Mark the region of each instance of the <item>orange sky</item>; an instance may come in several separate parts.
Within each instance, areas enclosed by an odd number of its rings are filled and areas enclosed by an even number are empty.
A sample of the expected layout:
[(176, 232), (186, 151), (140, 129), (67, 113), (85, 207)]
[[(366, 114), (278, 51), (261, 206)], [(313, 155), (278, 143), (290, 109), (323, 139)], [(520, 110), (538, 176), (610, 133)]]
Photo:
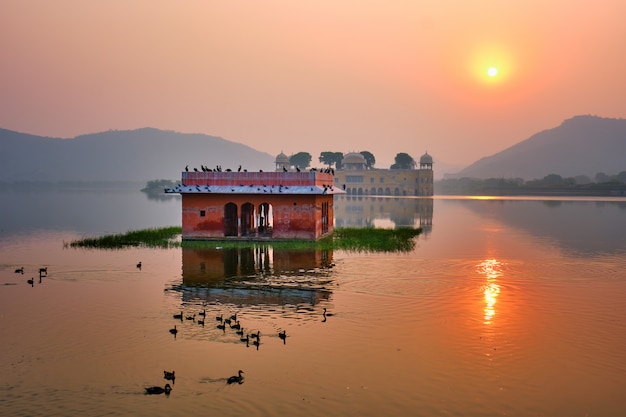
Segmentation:
[[(273, 154), (306, 151), (312, 154), (314, 166), (321, 151), (371, 151), (381, 167), (387, 167), (399, 151), (417, 158), (426, 150), (440, 162), (465, 165), (506, 148), (577, 114), (591, 114), (606, 117), (626, 117), (626, 24), (626, 0), (513, 0), (496, 2), (491, 0), (380, 0), (304, 1), (282, 0), (251, 1), (171, 0), (1, 0), (0, 5), (0, 127), (44, 136), (67, 137), (113, 129), (133, 129), (147, 126), (183, 132), (199, 132), (223, 137)], [(499, 69), (495, 77), (486, 76), (489, 66)]]

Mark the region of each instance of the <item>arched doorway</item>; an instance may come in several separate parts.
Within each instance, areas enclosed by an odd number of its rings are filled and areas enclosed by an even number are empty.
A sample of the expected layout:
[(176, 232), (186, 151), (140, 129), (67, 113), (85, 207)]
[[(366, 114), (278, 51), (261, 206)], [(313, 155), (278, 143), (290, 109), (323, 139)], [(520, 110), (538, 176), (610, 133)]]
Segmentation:
[(268, 203), (262, 203), (258, 209), (258, 235), (260, 236), (271, 237), (272, 233), (273, 218), (271, 205)]
[(254, 219), (255, 212), (254, 214), (255, 209), (254, 205), (250, 203), (244, 203), (241, 209), (241, 236), (255, 235), (256, 233)]
[(227, 203), (224, 207), (224, 236), (238, 236), (238, 223), (237, 204), (230, 202), (232, 203)]

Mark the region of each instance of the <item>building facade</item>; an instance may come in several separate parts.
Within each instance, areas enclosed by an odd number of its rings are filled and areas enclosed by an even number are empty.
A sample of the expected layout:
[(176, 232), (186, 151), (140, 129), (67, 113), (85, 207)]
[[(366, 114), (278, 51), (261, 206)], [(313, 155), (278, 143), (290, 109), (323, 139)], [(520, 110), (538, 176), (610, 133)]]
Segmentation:
[(410, 169), (380, 169), (372, 168), (368, 169), (365, 158), (359, 152), (345, 154), (341, 169), (335, 171), (335, 185), (345, 190), (348, 195), (406, 196), (433, 196), (434, 190), (433, 159), (427, 152), (421, 156), (418, 167), (414, 166)]
[(226, 239), (257, 240), (286, 239), (316, 240), (333, 232), (334, 210), (333, 195), (346, 193), (332, 184), (334, 179), (331, 174), (312, 171), (308, 172), (240, 172), (202, 171), (202, 172), (182, 172), (182, 183), (172, 189), (166, 189), (165, 193), (179, 193), (182, 197), (182, 239), (187, 240)]

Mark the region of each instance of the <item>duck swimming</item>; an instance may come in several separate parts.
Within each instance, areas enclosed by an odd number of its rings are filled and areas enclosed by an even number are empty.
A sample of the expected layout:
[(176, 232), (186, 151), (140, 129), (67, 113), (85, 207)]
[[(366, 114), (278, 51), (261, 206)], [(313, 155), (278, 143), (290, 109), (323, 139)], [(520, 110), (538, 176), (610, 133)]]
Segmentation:
[(183, 317), (183, 313), (182, 310), (180, 314), (174, 314), (173, 317), (174, 319), (178, 319), (182, 321)]
[(15, 273), (19, 273), (24, 274), (24, 267), (21, 267), (17, 269), (16, 268)]
[(148, 395), (158, 394), (162, 394), (164, 393), (168, 396), (172, 389), (169, 384), (166, 384), (165, 387), (156, 386), (150, 387), (145, 388), (147, 396)]
[(169, 330), (170, 333), (174, 335), (175, 338), (178, 331), (175, 325), (174, 328)]
[(170, 372), (166, 371), (164, 371), (164, 379), (174, 381), (175, 379), (175, 371)]
[(237, 383), (242, 384), (244, 379), (242, 375), (243, 371), (241, 370), (239, 370), (237, 376), (232, 376), (228, 378), (227, 383), (230, 384)]

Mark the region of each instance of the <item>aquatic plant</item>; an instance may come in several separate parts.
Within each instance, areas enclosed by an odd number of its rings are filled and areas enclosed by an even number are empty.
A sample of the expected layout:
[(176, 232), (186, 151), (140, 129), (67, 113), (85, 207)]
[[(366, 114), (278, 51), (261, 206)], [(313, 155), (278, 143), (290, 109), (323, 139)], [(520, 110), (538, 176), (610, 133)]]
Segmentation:
[[(289, 240), (272, 240), (263, 242), (278, 249), (289, 249), (293, 250), (304, 249), (339, 250), (362, 252), (366, 251), (375, 252), (407, 252), (413, 250), (415, 243), (414, 238), (422, 232), (422, 228), (404, 228), (390, 229), (368, 228), (336, 228), (333, 234), (317, 241)], [(205, 249), (248, 247), (259, 242), (249, 241), (223, 240), (203, 240), (179, 241), (183, 229), (178, 226), (138, 230), (120, 234), (115, 234), (98, 237), (75, 240), (64, 245), (76, 248), (115, 249), (140, 246), (164, 248), (179, 247)]]
[(99, 237), (78, 239), (63, 245), (75, 248), (112, 249), (119, 249), (129, 247), (138, 247), (142, 246), (147, 247), (167, 248), (180, 246), (180, 240), (176, 239), (182, 234), (182, 227), (178, 226), (172, 226), (168, 227), (144, 229), (140, 230), (130, 231), (126, 233), (112, 234)]

